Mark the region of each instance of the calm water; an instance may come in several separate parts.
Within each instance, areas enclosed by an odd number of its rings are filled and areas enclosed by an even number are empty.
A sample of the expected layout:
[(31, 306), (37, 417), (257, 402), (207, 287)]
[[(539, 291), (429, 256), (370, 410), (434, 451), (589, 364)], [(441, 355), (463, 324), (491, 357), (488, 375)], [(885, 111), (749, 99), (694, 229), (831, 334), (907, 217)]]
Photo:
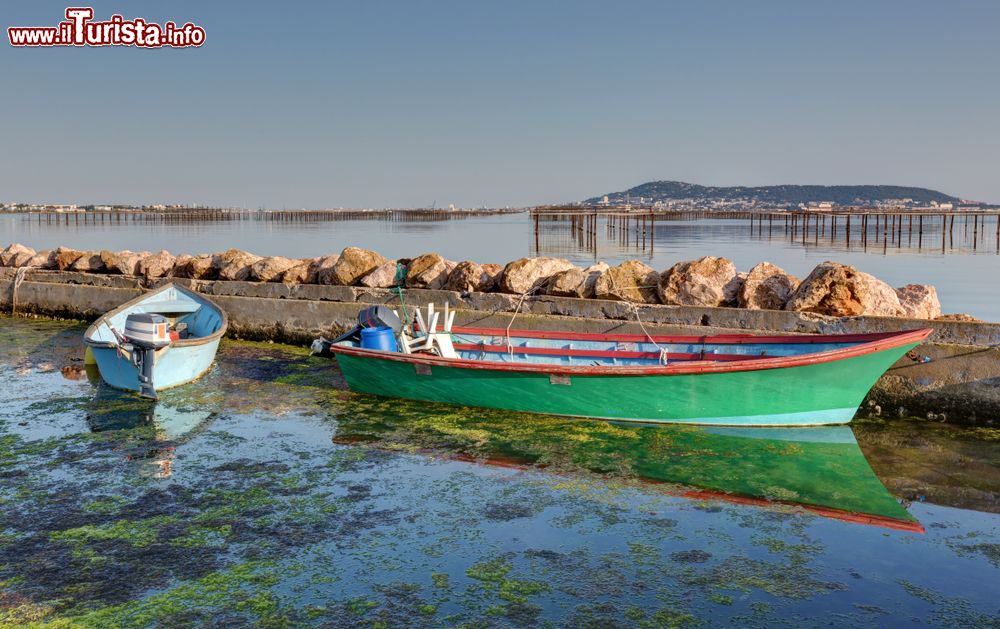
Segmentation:
[(766, 259), (803, 278), (817, 263), (831, 259), (851, 264), (898, 287), (910, 283), (928, 283), (936, 286), (945, 312), (964, 312), (990, 321), (1000, 321), (1000, 292), (984, 289), (984, 282), (1000, 271), (993, 216), (979, 231), (974, 251), (972, 226), (965, 226), (959, 218), (942, 254), (939, 227), (928, 223), (922, 245), (905, 231), (901, 243), (882, 243), (872, 224), (867, 249), (862, 249), (857, 227), (850, 248), (845, 247), (843, 224), (835, 241), (828, 231), (821, 238), (792, 238), (776, 223), (769, 234), (765, 223), (762, 233), (744, 220), (714, 219), (658, 222), (644, 245), (632, 235), (627, 243), (600, 223), (595, 238), (588, 239), (571, 230), (568, 221), (541, 221), (537, 241), (532, 218), (525, 213), (435, 221), (404, 221), (356, 220), (306, 223), (250, 220), (170, 224), (134, 221), (85, 224), (68, 215), (55, 223), (24, 215), (0, 215), (0, 242), (18, 241), (37, 249), (64, 246), (87, 249), (169, 250), (174, 253), (205, 253), (235, 247), (261, 254), (303, 257), (329, 254), (351, 245), (374, 249), (389, 257), (412, 257), (432, 250), (452, 259), (502, 263), (527, 255), (557, 255), (585, 265), (601, 259), (613, 264), (628, 258), (642, 259), (661, 271), (678, 261), (709, 255), (730, 257), (744, 271)]
[(103, 387), (82, 367), (79, 324), (0, 318), (0, 497), (0, 626), (144, 627), (149, 626), (710, 626), (723, 623), (754, 626), (838, 626), (919, 624), (977, 627), (1000, 624), (1000, 434), (987, 428), (971, 433), (925, 422), (862, 423), (841, 431), (755, 431), (619, 425), (391, 401), (344, 392), (335, 364), (290, 347), (225, 341), (213, 371), (193, 385), (166, 392), (156, 404)]

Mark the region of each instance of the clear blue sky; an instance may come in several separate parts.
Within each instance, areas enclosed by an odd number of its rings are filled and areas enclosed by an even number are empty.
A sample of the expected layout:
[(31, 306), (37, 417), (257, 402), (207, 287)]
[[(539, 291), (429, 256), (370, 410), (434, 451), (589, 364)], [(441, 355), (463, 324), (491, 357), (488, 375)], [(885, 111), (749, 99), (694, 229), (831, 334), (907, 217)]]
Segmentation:
[[(582, 199), (654, 179), (676, 179), (712, 185), (879, 183), (926, 186), (968, 198), (1000, 203), (1000, 2), (879, 1), (501, 2), (112, 2), (92, 1), (98, 20), (120, 11), (126, 18), (197, 23), (208, 31), (202, 49), (13, 49), (4, 40), (1, 55), (0, 200), (55, 202), (190, 202), (275, 207), (519, 205)], [(66, 2), (4, 0), (0, 13), (4, 34), (9, 25), (55, 25), (61, 18)]]

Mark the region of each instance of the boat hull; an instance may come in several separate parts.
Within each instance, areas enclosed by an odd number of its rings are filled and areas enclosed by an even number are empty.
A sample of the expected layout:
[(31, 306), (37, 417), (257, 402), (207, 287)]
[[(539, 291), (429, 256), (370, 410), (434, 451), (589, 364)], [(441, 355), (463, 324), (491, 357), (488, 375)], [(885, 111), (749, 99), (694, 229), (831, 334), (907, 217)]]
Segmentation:
[(850, 423), (864, 397), (881, 375), (917, 343), (912, 343), (824, 362), (807, 362), (795, 366), (696, 373), (630, 374), (565, 374), (506, 369), (472, 368), (442, 364), (441, 360), (432, 365), (400, 360), (385, 352), (337, 351), (337, 361), (351, 390), (384, 396), (537, 413), (625, 421), (744, 426), (806, 426)]
[[(162, 390), (182, 385), (196, 380), (209, 370), (213, 363), (219, 345), (220, 339), (213, 339), (203, 344), (183, 347), (172, 347), (166, 352), (156, 358), (153, 370), (153, 378), (156, 390)], [(116, 349), (101, 347), (92, 347), (91, 349), (103, 380), (110, 386), (120, 389), (140, 392), (138, 369), (131, 360), (120, 355)]]
[(120, 331), (125, 329), (130, 314), (157, 314), (166, 317), (172, 325), (184, 324), (188, 331), (186, 336), (172, 340), (168, 347), (156, 350), (153, 361), (152, 382), (154, 391), (175, 387), (197, 379), (211, 368), (222, 337), (228, 328), (228, 320), (224, 311), (208, 298), (184, 287), (168, 283), (125, 303), (102, 316), (89, 326), (84, 335), (84, 343), (96, 363), (102, 379), (113, 388), (143, 393), (139, 380), (139, 367), (135, 365), (129, 352), (120, 349)]

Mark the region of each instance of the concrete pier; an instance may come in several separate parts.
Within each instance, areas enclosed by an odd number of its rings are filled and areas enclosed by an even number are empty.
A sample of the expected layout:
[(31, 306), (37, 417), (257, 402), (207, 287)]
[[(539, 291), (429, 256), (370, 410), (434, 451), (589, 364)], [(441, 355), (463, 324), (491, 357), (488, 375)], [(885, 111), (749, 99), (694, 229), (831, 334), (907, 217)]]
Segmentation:
[[(931, 357), (931, 362), (918, 363), (904, 357), (880, 379), (860, 409), (861, 414), (887, 417), (917, 416), (970, 425), (992, 425), (1000, 419), (1000, 323), (937, 321), (883, 317), (830, 317), (800, 312), (658, 305), (639, 305), (636, 311), (650, 333), (702, 335), (740, 331), (780, 333), (856, 333), (891, 331), (927, 327), (935, 329), (928, 342), (917, 348), (918, 355)], [(320, 334), (329, 336), (352, 325), (360, 307), (372, 304), (400, 305), (397, 290), (340, 286), (175, 279), (171, 280), (209, 296), (228, 311), (231, 337), (305, 344)], [(26, 270), (19, 279), (14, 268), (0, 268), (0, 310), (9, 313), (16, 297), (16, 313), (90, 320), (149, 289), (132, 277), (60, 271)], [(633, 305), (624, 302), (544, 296), (525, 297), (514, 321), (513, 328), (558, 329), (592, 332), (642, 333)], [(403, 298), (408, 306), (449, 303), (457, 310), (458, 325), (507, 327), (520, 300), (518, 295), (403, 289)]]

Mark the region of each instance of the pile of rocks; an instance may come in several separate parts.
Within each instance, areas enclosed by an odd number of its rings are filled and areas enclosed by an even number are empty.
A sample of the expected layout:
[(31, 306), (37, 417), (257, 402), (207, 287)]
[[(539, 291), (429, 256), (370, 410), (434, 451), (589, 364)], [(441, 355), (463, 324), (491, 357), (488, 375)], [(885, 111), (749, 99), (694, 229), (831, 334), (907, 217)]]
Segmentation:
[(129, 275), (151, 280), (166, 277), (212, 280), (275, 282), (391, 288), (396, 287), (451, 290), (461, 292), (495, 292), (619, 300), (637, 303), (802, 311), (833, 316), (875, 315), (932, 319), (941, 317), (940, 303), (934, 286), (912, 284), (896, 289), (878, 279), (851, 266), (828, 261), (820, 264), (803, 280), (766, 261), (745, 272), (738, 272), (732, 261), (715, 256), (680, 262), (662, 272), (633, 259), (612, 267), (602, 262), (582, 269), (563, 259), (550, 257), (521, 258), (503, 266), (469, 261), (453, 262), (433, 252), (410, 259), (391, 260), (371, 250), (348, 246), (340, 254), (299, 260), (275, 256), (263, 257), (236, 249), (214, 254), (173, 256), (169, 252), (81, 251), (65, 248), (38, 252), (17, 243), (0, 252), (0, 266), (21, 267)]

